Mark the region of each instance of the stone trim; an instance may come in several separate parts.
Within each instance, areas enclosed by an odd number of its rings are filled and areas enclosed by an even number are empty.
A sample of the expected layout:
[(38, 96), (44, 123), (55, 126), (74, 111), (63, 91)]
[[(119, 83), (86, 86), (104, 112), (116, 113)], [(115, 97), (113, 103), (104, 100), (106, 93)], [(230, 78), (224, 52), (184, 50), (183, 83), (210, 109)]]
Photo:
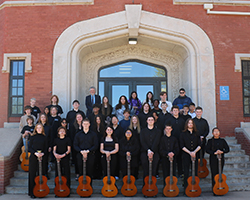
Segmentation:
[(25, 73), (29, 73), (32, 72), (31, 59), (31, 53), (5, 53), (4, 56), (3, 62), (2, 73), (10, 73), (10, 61), (13, 60), (19, 60), (24, 59), (25, 61)]
[(244, 60), (250, 60), (250, 54), (247, 54), (235, 53), (235, 72), (241, 72), (242, 70), (241, 65), (241, 61)]
[(94, 0), (59, 0), (37, 0), (39, 1), (33, 0), (35, 1), (7, 1), (3, 2), (0, 6), (0, 10), (6, 7), (26, 6), (43, 6), (60, 5), (92, 5), (94, 4)]
[(241, 1), (237, 0), (173, 0), (173, 4), (182, 4), (197, 5), (201, 5), (209, 3), (211, 4), (220, 5), (224, 5), (241, 6), (250, 6), (250, 1), (246, 1), (242, 0)]

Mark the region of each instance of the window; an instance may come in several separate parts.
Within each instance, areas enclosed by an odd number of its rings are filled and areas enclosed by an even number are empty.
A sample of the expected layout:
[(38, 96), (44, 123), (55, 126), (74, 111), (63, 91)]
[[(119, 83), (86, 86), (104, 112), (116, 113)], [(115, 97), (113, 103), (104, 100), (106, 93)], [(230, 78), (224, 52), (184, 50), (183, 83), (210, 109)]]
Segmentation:
[(250, 116), (250, 61), (248, 60), (242, 60), (242, 74), (243, 90), (243, 106), (244, 116)]
[(9, 103), (9, 116), (12, 117), (18, 117), (22, 115), (23, 115), (24, 103), (24, 79), (25, 61), (23, 60), (12, 60), (10, 63), (10, 80)]

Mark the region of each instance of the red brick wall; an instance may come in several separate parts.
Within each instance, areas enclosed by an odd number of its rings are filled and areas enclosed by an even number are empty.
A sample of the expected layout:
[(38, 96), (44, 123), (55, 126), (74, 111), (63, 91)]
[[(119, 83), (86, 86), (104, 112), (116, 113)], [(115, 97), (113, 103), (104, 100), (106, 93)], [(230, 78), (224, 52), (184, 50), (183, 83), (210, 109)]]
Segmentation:
[(241, 144), (243, 150), (244, 149), (246, 153), (246, 154), (250, 156), (250, 141), (243, 132), (236, 132), (236, 134), (235, 132), (236, 138), (239, 144)]
[[(6, 53), (32, 52), (32, 73), (25, 74), (25, 104), (29, 104), (29, 99), (33, 97), (37, 98), (37, 105), (42, 109), (49, 104), (49, 97), (51, 96), (52, 84), (52, 70), (53, 50), (56, 40), (65, 29), (76, 22), (125, 10), (125, 4), (131, 4), (133, 1), (123, 0), (95, 0), (94, 5), (72, 6), (50, 6), (18, 7), (6, 8), (0, 11), (0, 15), (4, 16), (4, 43), (2, 55)], [(153, 1), (143, 0), (134, 0), (135, 4), (142, 3), (142, 9), (147, 11), (191, 21), (201, 27), (209, 37), (214, 48), (215, 61), (216, 83), (217, 121), (223, 135), (234, 135), (234, 128), (239, 127), (241, 121), (249, 121), (250, 119), (243, 117), (242, 98), (242, 90), (241, 73), (234, 71), (235, 60), (234, 53), (250, 53), (249, 45), (250, 41), (250, 36), (249, 16), (207, 15), (202, 5), (173, 5), (173, 0), (157, 0)], [(0, 77), (2, 81), (0, 88), (1, 94), (5, 94), (0, 98), (0, 109), (3, 114), (0, 118), (0, 128), (7, 119), (7, 113), (8, 75), (2, 73)], [(230, 88), (230, 101), (220, 101), (219, 96), (219, 86), (227, 84)], [(249, 11), (250, 8), (246, 6), (214, 6), (214, 10)]]
[(20, 163), (19, 158), (21, 152), (20, 148), (22, 143), (20, 138), (20, 141), (18, 145), (17, 144), (14, 154), (10, 157), (12, 158), (2, 161), (0, 161), (0, 194), (3, 194), (5, 191), (5, 187), (10, 184), (10, 177), (11, 179), (14, 175), (14, 171), (17, 170), (18, 164)]

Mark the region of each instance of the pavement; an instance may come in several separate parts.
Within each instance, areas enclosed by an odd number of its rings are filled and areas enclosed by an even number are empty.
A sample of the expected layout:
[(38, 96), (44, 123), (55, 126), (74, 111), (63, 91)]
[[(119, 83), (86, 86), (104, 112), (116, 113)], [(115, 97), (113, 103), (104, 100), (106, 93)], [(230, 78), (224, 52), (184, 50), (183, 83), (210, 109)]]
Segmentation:
[[(230, 192), (223, 196), (213, 196), (212, 193), (202, 193), (200, 197), (196, 197), (195, 200), (208, 200), (206, 199), (213, 200), (234, 200), (238, 199), (245, 200), (249, 200), (250, 198), (250, 191), (239, 191), (235, 192)], [(173, 200), (177, 200), (190, 199), (192, 198), (184, 196), (181, 194), (180, 196), (173, 198), (169, 198), (160, 196), (155, 198), (145, 198), (140, 195), (139, 195), (135, 197), (124, 197), (120, 194), (119, 194), (115, 197), (111, 199), (127, 200), (134, 199), (139, 200), (139, 199), (143, 200), (148, 199), (167, 200), (165, 199)], [(18, 195), (4, 194), (0, 196), (0, 200), (30, 200), (30, 197), (27, 195)], [(61, 200), (64, 199), (79, 200), (80, 197), (76, 194), (72, 194), (69, 198), (55, 198), (54, 195), (50, 194), (44, 198), (42, 199), (46, 200), (59, 199)], [(92, 198), (86, 198), (88, 199), (92, 199), (96, 200), (103, 199), (109, 199), (105, 197), (104, 197), (100, 194), (95, 194), (90, 197)]]

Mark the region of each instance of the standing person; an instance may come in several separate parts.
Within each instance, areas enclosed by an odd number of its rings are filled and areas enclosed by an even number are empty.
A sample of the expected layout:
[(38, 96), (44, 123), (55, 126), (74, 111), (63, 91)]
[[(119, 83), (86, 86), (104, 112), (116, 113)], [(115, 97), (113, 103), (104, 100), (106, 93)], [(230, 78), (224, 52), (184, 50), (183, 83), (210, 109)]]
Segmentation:
[[(193, 119), (200, 136), (201, 141), (202, 157), (204, 158), (205, 151), (206, 139), (207, 136), (209, 132), (209, 127), (208, 123), (206, 119), (202, 118), (203, 110), (201, 107), (198, 107), (195, 109), (196, 117)], [(197, 156), (200, 158), (200, 155)]]
[(35, 122), (36, 120), (35, 116), (34, 116), (31, 114), (32, 110), (31, 106), (25, 106), (24, 109), (24, 115), (21, 117), (19, 127), (19, 131), (21, 132), (24, 126), (27, 125), (27, 120), (28, 116), (31, 116), (34, 120)]
[(101, 111), (102, 115), (104, 116), (104, 120), (105, 124), (110, 125), (111, 121), (111, 117), (113, 108), (112, 107), (109, 103), (109, 100), (107, 96), (105, 96), (102, 98)]
[(137, 91), (133, 91), (131, 94), (131, 95), (128, 101), (129, 104), (131, 109), (131, 113), (132, 115), (136, 114), (137, 115), (139, 114), (139, 110), (140, 110), (142, 106), (141, 102), (138, 98), (138, 96), (136, 92)]
[(61, 106), (59, 104), (59, 97), (56, 95), (52, 95), (50, 99), (51, 104), (47, 106), (49, 110), (50, 110), (52, 106), (56, 107), (57, 109), (57, 114), (59, 117), (62, 113), (63, 115), (63, 110)]
[(124, 137), (124, 131), (122, 127), (117, 123), (119, 123), (118, 119), (114, 114), (112, 117), (112, 125), (111, 125), (114, 131), (113, 135), (114, 133), (114, 135), (118, 140), (118, 141), (122, 138)]
[(119, 122), (119, 124), (123, 129), (124, 131), (124, 133), (129, 126), (130, 124), (130, 111), (129, 110), (125, 110), (123, 114), (124, 115), (124, 119)]
[(113, 110), (113, 115), (114, 113), (117, 117), (120, 122), (124, 117), (123, 114), (124, 110), (128, 110), (129, 108), (129, 104), (127, 99), (126, 96), (122, 95), (119, 99), (119, 103), (115, 106)]
[[(73, 123), (74, 127), (74, 128), (71, 133), (70, 136), (72, 144), (73, 144), (73, 143), (75, 139), (75, 135), (79, 132), (81, 132), (83, 128), (82, 127), (83, 118), (81, 114), (79, 112), (77, 115), (76, 113), (76, 118), (74, 124)], [(79, 177), (79, 170), (77, 162), (77, 152), (74, 147), (73, 149), (72, 147), (72, 164), (74, 164), (75, 172), (75, 180), (77, 181)]]
[(153, 116), (148, 116), (147, 121), (147, 127), (142, 129), (140, 134), (141, 152), (141, 160), (143, 171), (143, 175), (144, 179), (148, 174), (149, 176), (149, 158), (153, 158), (152, 167), (152, 175), (156, 177), (156, 173), (158, 164), (160, 157), (158, 152), (161, 135), (161, 134), (160, 130), (155, 127), (154, 124), (154, 120)]
[(132, 174), (135, 178), (136, 176), (136, 170), (138, 167), (138, 157), (140, 149), (140, 146), (138, 145), (138, 141), (136, 137), (132, 137), (132, 130), (128, 128), (125, 133), (125, 137), (120, 140), (122, 141), (119, 141), (119, 147), (120, 167), (122, 174), (123, 178), (126, 174), (127, 176), (127, 156), (131, 156), (130, 166), (131, 172), (131, 176)]
[(37, 122), (39, 118), (39, 114), (40, 116), (41, 110), (35, 105), (36, 103), (36, 99), (35, 98), (31, 98), (30, 101), (30, 105), (32, 109), (31, 114), (36, 117), (36, 121), (33, 123), (37, 123)]
[(27, 139), (29, 140), (30, 136), (33, 132), (35, 127), (34, 124), (34, 118), (30, 116), (28, 116), (26, 122), (27, 120), (27, 125), (24, 126), (21, 132), (23, 140), (23, 144), (26, 150), (26, 142), (25, 138), (28, 137)]
[(215, 183), (214, 178), (216, 174), (219, 174), (218, 160), (217, 155), (220, 154), (221, 156), (221, 164), (222, 170), (221, 168), (221, 173), (223, 173), (224, 162), (225, 162), (224, 154), (229, 152), (230, 150), (230, 149), (225, 139), (221, 138), (220, 137), (220, 131), (217, 126), (212, 130), (213, 137), (210, 139), (208, 141), (206, 148), (206, 152), (210, 155), (209, 158), (210, 167), (212, 183), (212, 188), (214, 187)]
[(201, 149), (200, 144), (201, 146), (200, 138), (199, 134), (197, 130), (193, 120), (192, 119), (188, 119), (185, 124), (185, 128), (183, 132), (180, 136), (180, 148), (181, 148), (183, 152), (182, 156), (183, 156), (184, 179), (184, 192), (188, 184), (187, 181), (187, 180), (189, 176), (191, 163), (192, 163), (191, 158), (192, 157), (196, 159), (195, 164), (195, 174), (197, 177), (198, 163), (198, 159), (196, 155), (199, 150)]
[(70, 139), (70, 132), (68, 128), (68, 124), (66, 118), (62, 118), (60, 122), (61, 126), (65, 128), (66, 130), (66, 137), (69, 137)]
[(186, 95), (185, 89), (184, 88), (180, 88), (179, 92), (179, 96), (173, 101), (173, 105), (175, 105), (179, 106), (180, 110), (182, 111), (184, 105), (188, 105), (189, 106), (192, 102), (191, 98), (190, 98), (187, 96)]
[[(179, 107), (175, 105), (172, 108), (172, 117), (171, 117), (164, 123), (169, 124), (173, 125), (172, 126), (172, 135), (177, 138), (177, 139), (179, 142), (179, 147), (180, 145), (180, 134), (181, 136), (184, 129), (185, 123), (185, 122), (179, 115)], [(183, 162), (182, 155), (182, 151), (180, 151), (176, 158), (178, 170), (178, 176), (181, 177), (183, 176), (183, 169), (182, 160)]]
[(167, 176), (170, 176), (170, 163), (169, 158), (173, 158), (173, 176), (177, 175), (176, 174), (176, 155), (178, 155), (179, 151), (179, 146), (178, 141), (175, 137), (171, 135), (172, 129), (172, 125), (170, 124), (166, 124), (164, 131), (164, 135), (161, 138), (159, 149), (159, 150), (161, 157), (162, 166), (163, 174), (163, 182), (165, 186), (165, 180)]
[(42, 174), (45, 175), (45, 169), (46, 160), (44, 159), (44, 155), (47, 153), (48, 147), (47, 139), (44, 132), (43, 125), (39, 123), (35, 126), (34, 132), (30, 138), (29, 147), (28, 147), (30, 154), (31, 152), (29, 159), (29, 179), (28, 190), (28, 194), (32, 199), (36, 198), (33, 193), (34, 185), (35, 187), (35, 182), (34, 180), (36, 176), (38, 173), (38, 169), (39, 163), (38, 158), (42, 158)]
[[(53, 153), (55, 157), (55, 158), (60, 160), (61, 175), (66, 177), (67, 179), (67, 184), (70, 189), (70, 155), (69, 155), (71, 151), (71, 141), (69, 137), (66, 137), (66, 128), (65, 128), (61, 126), (61, 127), (58, 128), (58, 136), (59, 137), (55, 138), (53, 148)], [(58, 175), (58, 170), (56, 166), (55, 171), (55, 177), (59, 176)]]
[(189, 106), (188, 105), (184, 105), (183, 108), (183, 112), (184, 113), (180, 114), (180, 117), (184, 119), (185, 123), (187, 119), (191, 118), (192, 117), (188, 114), (189, 108)]
[(195, 104), (194, 103), (190, 103), (189, 107), (189, 111), (188, 114), (193, 118), (197, 117), (196, 116), (195, 109)]
[(50, 114), (50, 111), (47, 105), (44, 109), (44, 115), (45, 113), (48, 118)]
[(98, 104), (100, 107), (101, 103), (101, 98), (100, 96), (95, 94), (96, 92), (96, 88), (92, 86), (92, 87), (89, 88), (89, 91), (90, 95), (86, 96), (85, 103), (87, 110), (87, 118), (92, 112), (93, 106), (94, 104)]
[(107, 126), (105, 132), (104, 136), (101, 140), (100, 147), (100, 151), (102, 154), (101, 159), (103, 172), (104, 176), (107, 176), (107, 157), (111, 156), (110, 167), (110, 175), (115, 177), (117, 179), (119, 178), (115, 175), (117, 163), (117, 154), (119, 150), (119, 145), (118, 140), (114, 134), (113, 135), (114, 131), (112, 126)]
[(162, 107), (161, 114), (160, 112), (158, 117), (157, 124), (157, 128), (160, 129), (163, 133), (163, 129), (164, 131), (166, 121), (172, 117), (172, 116), (167, 110), (167, 104), (166, 102), (162, 102), (161, 107)]
[(140, 112), (138, 116), (140, 123), (141, 128), (146, 128), (147, 126), (147, 120), (148, 116), (149, 116), (153, 115), (151, 113), (151, 109), (148, 103), (144, 103), (142, 107), (142, 111)]
[(153, 115), (155, 119), (155, 126), (159, 127), (158, 126), (158, 119), (159, 115), (162, 111), (159, 107), (159, 100), (157, 99), (156, 98), (153, 102), (153, 109), (151, 110)]
[(150, 105), (151, 109), (155, 108), (154, 107), (154, 99), (153, 101), (154, 97), (153, 94), (150, 90), (146, 95), (146, 99), (142, 102), (144, 103), (142, 104), (147, 103)]
[[(86, 117), (84, 112), (79, 109), (80, 103), (78, 100), (74, 100), (72, 103), (73, 107), (73, 109), (67, 113), (66, 120), (67, 121), (69, 126), (68, 125), (69, 130), (69, 134), (73, 134), (75, 133), (74, 123), (76, 119), (76, 115), (79, 113), (81, 114), (83, 119), (87, 118)], [(72, 133), (73, 131), (74, 133)]]
[(90, 130), (90, 122), (88, 119), (84, 119), (82, 123), (83, 130), (77, 133), (74, 140), (74, 147), (77, 152), (77, 161), (80, 174), (81, 175), (83, 175), (83, 158), (87, 158), (86, 165), (86, 175), (93, 179), (94, 171), (95, 155), (95, 151), (98, 150), (98, 139), (96, 133)]
[(90, 124), (91, 126), (95, 123), (95, 119), (97, 115), (98, 116), (102, 118), (102, 122), (104, 126), (105, 124), (104, 122), (105, 118), (100, 112), (100, 105), (98, 104), (94, 104), (93, 107), (92, 114), (91, 112), (88, 116), (89, 121), (90, 119)]
[(161, 100), (160, 101), (159, 108), (162, 109), (161, 106), (162, 102), (166, 102), (168, 106), (167, 105), (167, 110), (170, 114), (170, 112), (172, 108), (172, 103), (169, 101), (167, 101), (167, 93), (165, 92), (161, 92), (160, 94), (160, 98)]

